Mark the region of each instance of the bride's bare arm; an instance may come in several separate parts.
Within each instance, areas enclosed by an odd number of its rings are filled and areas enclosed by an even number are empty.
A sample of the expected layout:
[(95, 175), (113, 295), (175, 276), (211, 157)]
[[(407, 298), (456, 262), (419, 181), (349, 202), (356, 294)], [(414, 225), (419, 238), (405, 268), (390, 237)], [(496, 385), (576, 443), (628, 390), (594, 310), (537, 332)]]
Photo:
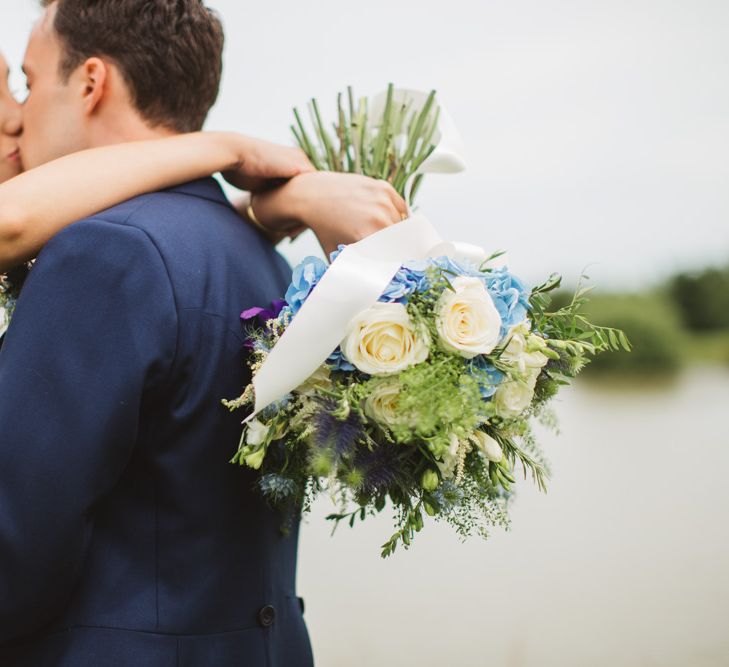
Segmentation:
[(267, 179), (276, 178), (287, 179), (312, 168), (302, 152), (296, 149), (280, 146), (234, 133), (195, 133), (154, 140), (128, 143), (92, 149), (66, 156), (20, 175), (0, 185), (0, 272), (34, 257), (48, 240), (63, 228), (76, 221), (135, 196), (206, 176), (221, 171), (237, 173), (239, 185), (254, 187)]

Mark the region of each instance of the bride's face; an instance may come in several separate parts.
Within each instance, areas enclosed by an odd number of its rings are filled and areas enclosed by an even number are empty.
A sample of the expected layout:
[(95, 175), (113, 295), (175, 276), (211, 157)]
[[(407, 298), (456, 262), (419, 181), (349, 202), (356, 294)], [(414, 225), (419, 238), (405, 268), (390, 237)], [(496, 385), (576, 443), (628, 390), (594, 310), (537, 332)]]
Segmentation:
[(20, 106), (13, 96), (8, 85), (8, 68), (4, 58), (0, 54), (0, 182), (3, 182), (19, 174), (22, 170), (18, 148), (18, 140), (22, 127)]

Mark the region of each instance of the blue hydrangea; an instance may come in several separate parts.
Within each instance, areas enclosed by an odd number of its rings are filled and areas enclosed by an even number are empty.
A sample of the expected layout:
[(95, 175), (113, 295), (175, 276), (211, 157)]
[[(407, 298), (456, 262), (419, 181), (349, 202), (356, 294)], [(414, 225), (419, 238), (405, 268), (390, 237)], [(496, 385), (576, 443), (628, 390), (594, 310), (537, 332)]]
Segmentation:
[(506, 266), (487, 273), (481, 274), (502, 320), (501, 339), (505, 337), (511, 327), (523, 321), (527, 316), (527, 312), (530, 308), (529, 299), (529, 291), (519, 279), (508, 271)]
[(475, 268), (457, 262), (446, 256), (408, 261), (403, 264), (381, 296), (380, 301), (389, 302), (407, 303), (410, 295), (417, 292), (426, 292), (430, 287), (429, 272), (433, 267), (443, 269), (446, 273), (446, 278), (451, 279), (457, 275), (481, 275)]
[(352, 372), (356, 369), (345, 357), (339, 345), (326, 360), (327, 365), (333, 370)]
[(286, 408), (293, 399), (293, 393), (288, 393), (270, 404), (263, 409), (260, 414), (260, 418), (264, 422), (275, 417), (278, 413)]
[(453, 274), (464, 276), (470, 276), (483, 277), (483, 274), (478, 271), (478, 268), (464, 261), (457, 262), (450, 257), (446, 256), (440, 256), (428, 260), (431, 264), (443, 269), (446, 273), (446, 278), (450, 279), (454, 278)]
[(478, 383), (480, 392), (482, 398), (486, 399), (492, 396), (496, 391), (499, 385), (505, 378), (505, 374), (496, 368), (481, 354), (468, 361), (468, 369), (470, 373)]
[(426, 274), (424, 270), (414, 269), (405, 263), (397, 272), (383, 293), (379, 300), (383, 302), (395, 302), (405, 304), (407, 303), (410, 295), (416, 292), (422, 292), (426, 290), (428, 286), (428, 282)]
[(346, 246), (347, 245), (341, 244), (339, 244), (337, 249), (336, 250), (331, 252), (330, 255), (330, 263), (333, 263), (335, 260)]
[(318, 257), (308, 256), (300, 264), (296, 266), (293, 272), (291, 284), (286, 293), (285, 298), (292, 316), (296, 314), (312, 290), (327, 270), (327, 264)]

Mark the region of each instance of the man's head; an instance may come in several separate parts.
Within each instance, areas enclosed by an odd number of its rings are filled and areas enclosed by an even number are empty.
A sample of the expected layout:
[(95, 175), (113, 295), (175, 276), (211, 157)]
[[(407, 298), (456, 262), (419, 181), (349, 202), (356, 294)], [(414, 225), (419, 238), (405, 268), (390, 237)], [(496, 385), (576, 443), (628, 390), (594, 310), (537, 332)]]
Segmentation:
[(21, 108), (13, 96), (8, 85), (8, 67), (1, 53), (0, 55), (0, 183), (19, 174), (21, 170), (21, 165), (18, 150), (18, 139), (21, 129)]
[(24, 107), (21, 146), (24, 165), (32, 167), (65, 154), (97, 145), (144, 138), (154, 135), (199, 130), (217, 97), (222, 71), (223, 30), (217, 16), (199, 0), (42, 0), (44, 15), (34, 28), (27, 48), (24, 65), (29, 91)]

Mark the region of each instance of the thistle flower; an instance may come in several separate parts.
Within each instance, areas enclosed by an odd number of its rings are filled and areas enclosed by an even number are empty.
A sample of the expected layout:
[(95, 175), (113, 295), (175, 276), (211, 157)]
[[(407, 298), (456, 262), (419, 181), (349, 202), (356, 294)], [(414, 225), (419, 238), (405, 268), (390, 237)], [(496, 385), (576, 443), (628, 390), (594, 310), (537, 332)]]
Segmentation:
[(291, 479), (275, 473), (263, 474), (259, 480), (259, 486), (264, 495), (274, 503), (279, 503), (287, 500), (291, 498), (296, 494), (297, 488), (296, 482)]
[(451, 480), (442, 480), (442, 482), (432, 494), (433, 499), (437, 502), (441, 514), (446, 514), (456, 505), (460, 502), (463, 496), (462, 490)]
[(313, 443), (316, 448), (331, 450), (336, 459), (340, 459), (350, 453), (359, 441), (365, 437), (363, 426), (357, 413), (350, 410), (344, 419), (339, 419), (338, 402), (332, 399), (321, 400), (321, 409), (314, 413), (312, 420), (314, 425), (313, 436)]
[(393, 446), (389, 444), (383, 444), (370, 448), (362, 446), (357, 448), (353, 462), (353, 468), (362, 472), (362, 491), (368, 495), (372, 495), (389, 490), (398, 486), (405, 486), (411, 483), (411, 476), (407, 462), (411, 454), (410, 449)]

